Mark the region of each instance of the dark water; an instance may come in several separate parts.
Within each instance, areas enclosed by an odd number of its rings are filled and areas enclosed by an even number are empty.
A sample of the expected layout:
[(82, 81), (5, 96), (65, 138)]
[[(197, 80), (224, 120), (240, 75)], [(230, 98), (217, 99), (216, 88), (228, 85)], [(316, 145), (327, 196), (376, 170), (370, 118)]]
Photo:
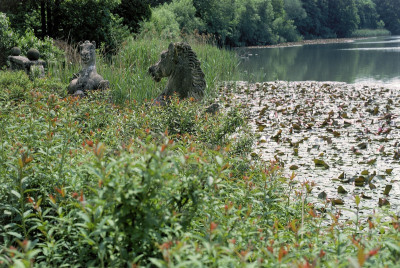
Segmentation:
[(348, 43), (317, 45), (306, 45), (293, 47), (273, 48), (248, 48), (239, 50), (238, 54), (243, 56), (240, 67), (242, 77), (239, 78), (244, 81), (257, 82), (281, 80), (290, 81), (336, 81), (350, 83), (376, 83), (396, 86), (400, 86), (400, 36), (391, 36), (389, 37), (383, 37), (366, 39)]

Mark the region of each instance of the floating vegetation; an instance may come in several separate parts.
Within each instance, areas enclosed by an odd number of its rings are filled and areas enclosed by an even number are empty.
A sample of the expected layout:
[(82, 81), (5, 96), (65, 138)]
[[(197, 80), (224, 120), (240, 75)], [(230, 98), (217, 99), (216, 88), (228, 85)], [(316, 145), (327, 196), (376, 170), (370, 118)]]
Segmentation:
[[(398, 179), (400, 175), (400, 143), (397, 139), (400, 135), (400, 122), (398, 118), (400, 111), (400, 90), (381, 87), (352, 85), (342, 83), (328, 82), (284, 82), (278, 81), (253, 84), (242, 83), (235, 85), (235, 96), (248, 108), (254, 131), (260, 136), (255, 151), (263, 160), (277, 160), (287, 173), (295, 171), (300, 181), (311, 181), (317, 184), (312, 193), (313, 198), (330, 199), (332, 204), (340, 206), (350, 206), (346, 200), (356, 195), (363, 197), (361, 211), (391, 204), (394, 210), (400, 204)], [(396, 194), (388, 195), (391, 190)], [(230, 93), (232, 88), (226, 87)]]

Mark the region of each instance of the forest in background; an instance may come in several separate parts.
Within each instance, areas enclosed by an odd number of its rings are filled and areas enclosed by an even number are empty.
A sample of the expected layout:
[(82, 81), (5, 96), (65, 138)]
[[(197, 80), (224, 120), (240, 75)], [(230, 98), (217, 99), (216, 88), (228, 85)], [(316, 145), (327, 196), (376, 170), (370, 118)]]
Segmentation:
[(39, 1), (27, 0), (0, 0), (0, 11), (6, 14), (14, 31), (22, 35), (27, 31), (33, 31), (36, 36), (41, 38), (48, 37), (76, 42), (89, 39), (103, 44), (109, 48), (114, 49), (131, 33), (156, 34), (166, 38), (173, 39), (183, 34), (205, 34), (213, 37), (219, 46), (238, 46), (265, 45), (304, 39), (347, 37), (358, 29), (387, 29), (393, 34), (400, 34), (400, 0), (43, 0)]

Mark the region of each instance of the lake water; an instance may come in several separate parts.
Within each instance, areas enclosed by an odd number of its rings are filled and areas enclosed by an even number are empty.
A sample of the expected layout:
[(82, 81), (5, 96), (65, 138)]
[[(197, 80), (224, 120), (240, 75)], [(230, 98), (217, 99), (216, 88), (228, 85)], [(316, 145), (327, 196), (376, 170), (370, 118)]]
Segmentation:
[(247, 48), (238, 50), (238, 54), (244, 56), (240, 65), (241, 75), (240, 79), (245, 81), (254, 82), (273, 81), (277, 80), (292, 81), (334, 81), (350, 83), (355, 83), (382, 84), (400, 87), (400, 36), (391, 36), (389, 37), (370, 38), (347, 43), (324, 44), (274, 48)]

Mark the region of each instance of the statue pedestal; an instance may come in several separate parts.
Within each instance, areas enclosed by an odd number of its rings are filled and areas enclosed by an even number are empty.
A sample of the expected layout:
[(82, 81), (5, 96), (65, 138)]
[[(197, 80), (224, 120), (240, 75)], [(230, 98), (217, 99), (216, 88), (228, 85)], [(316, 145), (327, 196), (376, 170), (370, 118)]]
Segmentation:
[(45, 61), (41, 60), (36, 60), (30, 61), (27, 57), (21, 56), (8, 56), (8, 59), (10, 63), (11, 70), (21, 70), (25, 71), (29, 76), (32, 72), (38, 72), (38, 77), (41, 77), (40, 78), (45, 76), (44, 68), (45, 64)]

